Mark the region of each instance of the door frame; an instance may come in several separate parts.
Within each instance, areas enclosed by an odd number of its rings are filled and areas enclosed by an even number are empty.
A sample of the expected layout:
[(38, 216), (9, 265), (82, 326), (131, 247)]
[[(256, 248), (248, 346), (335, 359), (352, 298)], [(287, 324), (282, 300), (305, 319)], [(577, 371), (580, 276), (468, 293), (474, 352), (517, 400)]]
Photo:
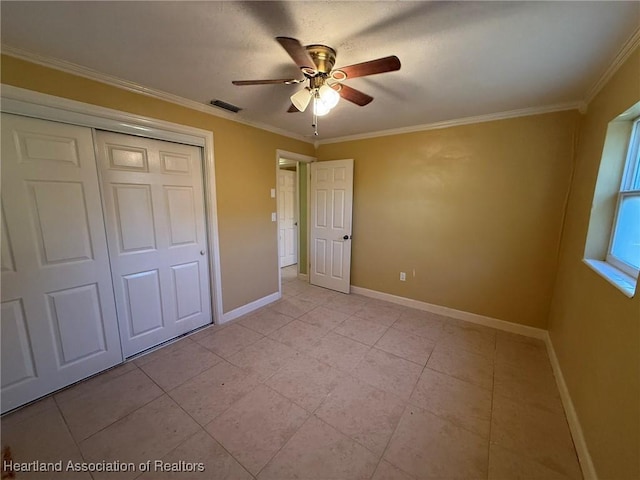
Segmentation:
[(0, 91), (1, 96), (0, 111), (19, 115), (131, 135), (153, 139), (177, 142), (202, 148), (203, 166), (203, 179), (207, 241), (209, 252), (209, 264), (212, 320), (214, 324), (224, 323), (222, 302), (219, 238), (218, 229), (215, 172), (213, 133), (210, 131), (102, 107), (2, 84)]
[[(299, 164), (304, 163), (309, 164), (318, 160), (316, 157), (306, 155), (279, 149), (276, 150), (275, 173), (276, 197), (276, 213), (278, 210), (278, 175), (281, 159), (293, 160), (299, 163), (296, 169), (296, 216), (298, 220), (298, 224), (300, 224), (300, 171)], [(309, 238), (308, 220), (310, 211), (309, 196), (310, 168), (307, 168), (306, 176), (307, 186), (307, 196), (306, 200), (307, 210), (307, 232), (303, 232), (298, 228), (297, 250), (298, 254), (297, 273), (298, 277), (308, 282), (308, 275), (300, 274), (300, 246), (304, 240), (308, 256)], [(278, 270), (278, 292), (281, 297), (282, 294), (282, 282), (280, 265), (279, 260), (280, 245), (279, 232), (280, 228), (278, 216), (276, 214), (276, 229), (277, 251), (276, 251)]]

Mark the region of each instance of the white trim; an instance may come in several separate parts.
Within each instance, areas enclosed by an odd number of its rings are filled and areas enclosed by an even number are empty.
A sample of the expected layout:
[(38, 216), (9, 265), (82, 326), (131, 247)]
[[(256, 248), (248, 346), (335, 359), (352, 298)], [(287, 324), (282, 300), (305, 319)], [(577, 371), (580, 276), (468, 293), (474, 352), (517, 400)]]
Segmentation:
[(163, 140), (173, 141), (203, 147), (204, 167), (203, 171), (205, 198), (207, 217), (210, 278), (212, 310), (214, 320), (219, 322), (223, 318), (219, 242), (217, 213), (213, 133), (209, 131), (109, 109), (6, 85), (1, 85), (1, 95), (0, 110), (6, 113), (11, 113), (60, 122)]
[(586, 265), (629, 298), (632, 298), (635, 294), (637, 284), (637, 280), (618, 269), (614, 266), (602, 260), (588, 259), (585, 258), (581, 261)]
[(282, 297), (280, 292), (276, 292), (271, 294), (249, 303), (223, 314), (221, 323), (226, 323), (247, 314), (276, 301)]
[(300, 172), (301, 174), (300, 162), (296, 162), (295, 167), (295, 216), (296, 236), (296, 274), (300, 274), (300, 254), (301, 250), (300, 246), (302, 241), (301, 229), (300, 200), (301, 195), (300, 188)]
[(408, 298), (355, 286), (351, 286), (351, 292), (372, 298), (378, 299), (421, 310), (493, 328), (529, 337), (541, 339), (545, 339), (547, 335), (547, 331), (539, 328), (518, 324), (481, 315), (432, 304)]
[(0, 92), (2, 97), (1, 110), (6, 113), (13, 113), (26, 116), (93, 128), (103, 129), (115, 132), (162, 140), (169, 140), (197, 146), (205, 146), (205, 135), (207, 131), (110, 109), (12, 86), (2, 84)]
[(276, 149), (276, 158), (278, 159), (281, 157), (292, 160), (305, 163), (309, 163), (317, 161), (317, 157), (297, 153), (284, 150), (280, 149)]
[(69, 62), (39, 55), (11, 46), (2, 44), (1, 49), (3, 54), (67, 73), (136, 93), (205, 113), (257, 128), (308, 143), (314, 143), (304, 136), (262, 123), (247, 120), (233, 113), (218, 109), (216, 107), (191, 100), (172, 94), (102, 73), (86, 67)]
[(548, 332), (546, 332), (544, 339), (548, 354), (554, 374), (566, 416), (583, 474), (585, 480), (597, 480), (598, 478), (577, 413), (564, 378), (551, 338)]
[(311, 165), (309, 164), (306, 169), (306, 224), (307, 226), (305, 234), (306, 248), (306, 253), (307, 255), (305, 269), (307, 272), (307, 274), (301, 274), (305, 276), (305, 282), (310, 283), (311, 260), (310, 257), (310, 233), (311, 229), (309, 225), (311, 216), (311, 199), (310, 195), (311, 179)]
[(317, 141), (315, 142), (316, 148), (320, 145), (336, 143), (348, 141), (374, 138), (439, 129), (471, 124), (536, 115), (561, 111), (574, 110), (580, 110), (584, 107), (584, 103), (580, 101), (575, 101), (566, 103), (537, 107), (532, 107), (509, 111), (476, 116), (406, 127), (366, 133), (340, 137)]
[(638, 27), (624, 44), (611, 63), (602, 75), (589, 90), (585, 99), (585, 103), (589, 104), (613, 76), (640, 44), (640, 27)]

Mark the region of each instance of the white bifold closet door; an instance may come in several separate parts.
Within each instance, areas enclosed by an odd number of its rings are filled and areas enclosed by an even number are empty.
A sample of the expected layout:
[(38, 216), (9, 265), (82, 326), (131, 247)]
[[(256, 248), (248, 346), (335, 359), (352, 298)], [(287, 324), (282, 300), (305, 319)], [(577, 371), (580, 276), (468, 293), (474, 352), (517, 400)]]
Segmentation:
[(2, 114), (1, 252), (2, 288), (1, 318), (2, 408), (4, 412), (119, 363), (122, 359), (94, 150), (92, 129), (12, 115)]
[(123, 351), (125, 358), (211, 322), (207, 241), (206, 237), (201, 150), (196, 147), (100, 131), (96, 135), (112, 275)]

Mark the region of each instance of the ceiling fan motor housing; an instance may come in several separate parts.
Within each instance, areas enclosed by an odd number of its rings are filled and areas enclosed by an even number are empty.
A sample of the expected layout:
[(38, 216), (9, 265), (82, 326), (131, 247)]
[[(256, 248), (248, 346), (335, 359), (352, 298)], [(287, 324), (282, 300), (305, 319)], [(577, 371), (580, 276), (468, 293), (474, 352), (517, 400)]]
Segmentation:
[(324, 74), (326, 76), (330, 73), (335, 63), (336, 55), (336, 51), (329, 46), (318, 44), (313, 44), (311, 45), (307, 45), (305, 48), (314, 62), (318, 73)]

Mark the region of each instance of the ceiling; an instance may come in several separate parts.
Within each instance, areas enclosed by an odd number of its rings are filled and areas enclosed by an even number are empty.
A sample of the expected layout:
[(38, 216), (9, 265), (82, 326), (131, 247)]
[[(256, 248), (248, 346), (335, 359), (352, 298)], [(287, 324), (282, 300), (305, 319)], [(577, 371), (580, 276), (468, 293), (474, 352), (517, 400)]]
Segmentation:
[[(568, 105), (583, 101), (640, 24), (640, 2), (466, 2), (410, 1), (340, 2), (336, 1), (224, 2), (1, 2), (1, 37), (4, 51), (18, 50), (63, 61), (206, 105), (216, 98), (244, 109), (233, 118), (287, 132), (310, 141), (370, 133), (523, 109)], [(319, 137), (312, 138), (311, 113), (287, 113), (289, 98), (302, 85), (233, 86), (231, 80), (301, 77), (299, 71), (283, 48), (273, 38), (277, 36), (295, 37), (303, 44), (322, 43), (337, 49), (336, 67), (396, 54), (403, 64), (400, 71), (349, 80), (345, 83), (376, 98), (371, 104), (361, 108), (344, 100), (319, 122)]]

